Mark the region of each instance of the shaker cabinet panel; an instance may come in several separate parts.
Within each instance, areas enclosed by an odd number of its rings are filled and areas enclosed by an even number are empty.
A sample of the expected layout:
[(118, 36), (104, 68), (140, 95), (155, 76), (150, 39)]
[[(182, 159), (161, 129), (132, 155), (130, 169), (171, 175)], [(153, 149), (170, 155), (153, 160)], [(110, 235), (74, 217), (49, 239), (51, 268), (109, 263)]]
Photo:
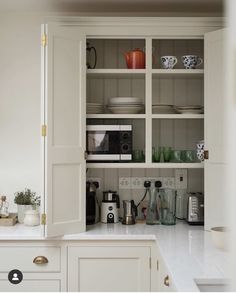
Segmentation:
[(150, 291), (150, 269), (149, 265), (150, 249), (149, 247), (68, 247), (68, 291), (110, 292), (118, 291), (122, 292), (127, 292)]

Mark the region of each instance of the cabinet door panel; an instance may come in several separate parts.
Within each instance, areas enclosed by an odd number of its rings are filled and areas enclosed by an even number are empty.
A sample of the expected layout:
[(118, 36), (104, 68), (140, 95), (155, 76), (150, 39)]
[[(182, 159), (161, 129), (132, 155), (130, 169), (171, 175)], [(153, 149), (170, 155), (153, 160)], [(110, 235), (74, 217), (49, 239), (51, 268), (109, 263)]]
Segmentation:
[(150, 249), (147, 247), (70, 247), (68, 253), (68, 291), (112, 292), (121, 291), (125, 292), (150, 291), (150, 270), (149, 265)]
[(85, 99), (86, 95), (85, 88), (86, 60), (85, 56), (86, 48), (85, 34), (77, 28), (66, 27), (54, 25), (49, 25), (46, 27), (47, 35), (47, 45), (45, 48), (44, 62), (45, 82), (44, 86), (45, 90), (44, 102), (45, 120), (47, 127), (47, 135), (45, 139), (45, 206), (47, 217), (46, 236), (56, 236), (68, 233), (77, 233), (85, 230), (85, 170), (86, 166), (84, 157), (86, 128), (85, 125)]
[(209, 159), (205, 161), (205, 227), (208, 231), (214, 226), (220, 226), (225, 225), (225, 221), (224, 200), (222, 196), (224, 193), (223, 184), (216, 184), (220, 182), (224, 182), (224, 171), (225, 165), (224, 160), (225, 138), (224, 123), (225, 119), (224, 114), (224, 100), (225, 90), (224, 85), (225, 71), (224, 67), (225, 63), (224, 53), (225, 33), (225, 29), (208, 33), (205, 36), (205, 103), (205, 149), (209, 150)]
[(20, 283), (16, 285), (15, 284), (11, 284), (8, 280), (0, 280), (0, 292), (59, 292), (61, 291), (60, 280), (24, 280)]

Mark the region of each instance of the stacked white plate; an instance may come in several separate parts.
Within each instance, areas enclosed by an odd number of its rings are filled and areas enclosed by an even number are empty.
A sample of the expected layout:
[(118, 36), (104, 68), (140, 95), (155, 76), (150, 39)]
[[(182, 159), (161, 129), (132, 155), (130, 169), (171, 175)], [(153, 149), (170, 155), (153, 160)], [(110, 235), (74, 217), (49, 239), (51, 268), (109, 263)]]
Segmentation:
[(173, 105), (165, 104), (154, 104), (152, 105), (153, 113), (154, 114), (172, 114), (176, 113), (174, 109), (174, 106)]
[(176, 106), (175, 109), (177, 113), (186, 114), (202, 114), (204, 111), (204, 107), (200, 105), (194, 105), (192, 106)]
[(87, 103), (86, 106), (87, 114), (100, 114), (104, 113), (104, 111), (103, 104), (99, 103)]
[(116, 114), (136, 114), (141, 112), (144, 108), (144, 106), (141, 98), (131, 97), (115, 97), (109, 99), (109, 103), (107, 106), (108, 110), (113, 113)]

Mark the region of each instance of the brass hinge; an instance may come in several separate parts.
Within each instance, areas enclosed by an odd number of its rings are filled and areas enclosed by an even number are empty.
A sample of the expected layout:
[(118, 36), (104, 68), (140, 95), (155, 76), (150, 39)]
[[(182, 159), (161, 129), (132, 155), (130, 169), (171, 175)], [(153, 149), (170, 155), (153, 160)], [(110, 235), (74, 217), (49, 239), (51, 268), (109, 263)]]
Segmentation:
[(47, 35), (45, 34), (43, 34), (41, 38), (41, 43), (44, 48), (47, 44)]
[(209, 152), (210, 151), (206, 150), (204, 152), (204, 159), (207, 160), (209, 159)]
[(42, 225), (46, 225), (46, 215), (44, 212), (41, 216), (41, 223)]
[(151, 257), (149, 257), (149, 267), (151, 271)]
[(42, 125), (41, 132), (42, 136), (45, 137), (46, 137), (46, 125)]

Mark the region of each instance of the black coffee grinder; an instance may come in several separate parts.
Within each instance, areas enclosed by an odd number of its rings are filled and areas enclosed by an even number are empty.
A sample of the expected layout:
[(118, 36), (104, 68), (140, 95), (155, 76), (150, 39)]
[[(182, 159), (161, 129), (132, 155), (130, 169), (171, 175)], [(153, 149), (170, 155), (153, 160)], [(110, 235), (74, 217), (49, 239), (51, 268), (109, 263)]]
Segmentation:
[(99, 210), (98, 203), (96, 195), (96, 190), (98, 189), (99, 185), (99, 183), (97, 182), (87, 181), (86, 184), (86, 225), (91, 225), (96, 223), (96, 220), (99, 216)]

